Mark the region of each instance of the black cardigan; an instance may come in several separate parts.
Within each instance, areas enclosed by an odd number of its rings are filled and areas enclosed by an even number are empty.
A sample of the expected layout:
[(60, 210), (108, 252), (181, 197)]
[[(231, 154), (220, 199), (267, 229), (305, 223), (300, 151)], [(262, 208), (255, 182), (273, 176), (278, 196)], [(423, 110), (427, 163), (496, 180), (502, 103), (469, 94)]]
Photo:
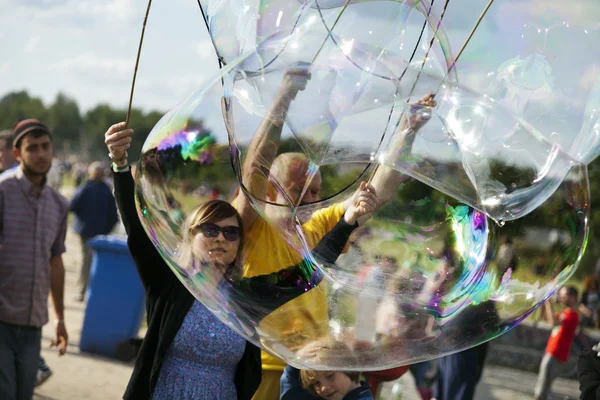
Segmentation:
[(585, 400), (595, 400), (600, 399), (600, 359), (598, 356), (596, 351), (592, 351), (579, 356), (577, 364), (577, 372), (580, 385), (580, 399)]
[[(176, 335), (195, 299), (170, 270), (146, 234), (138, 218), (134, 199), (135, 185), (130, 172), (114, 173), (115, 196), (128, 237), (128, 245), (146, 293), (148, 329), (137, 358), (132, 376), (123, 399), (150, 399), (152, 395), (165, 355)], [(311, 263), (304, 260), (297, 265), (272, 274), (228, 283), (236, 288), (236, 293), (252, 297), (261, 305), (261, 310), (275, 309), (286, 302), (302, 294), (309, 288), (318, 284), (322, 278), (320, 271), (315, 271)], [(247, 341), (244, 354), (236, 369), (235, 380), (238, 399), (251, 399), (260, 384), (262, 372), (261, 368), (260, 349)], [(342, 218), (332, 231), (326, 234), (312, 252), (326, 263), (333, 263), (342, 251), (349, 236), (357, 224), (351, 226), (345, 223)]]

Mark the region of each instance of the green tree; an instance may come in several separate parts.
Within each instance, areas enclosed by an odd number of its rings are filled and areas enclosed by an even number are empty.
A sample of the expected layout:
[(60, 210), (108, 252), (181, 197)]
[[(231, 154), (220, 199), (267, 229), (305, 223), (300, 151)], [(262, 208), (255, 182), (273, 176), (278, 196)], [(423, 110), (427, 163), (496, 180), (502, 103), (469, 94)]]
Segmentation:
[[(126, 111), (115, 109), (106, 104), (101, 104), (89, 110), (85, 115), (83, 119), (83, 130), (85, 137), (84, 146), (82, 146), (91, 158), (106, 158), (106, 147), (104, 143), (104, 134), (110, 126), (126, 119)], [(132, 109), (128, 126), (136, 130), (131, 147), (128, 151), (130, 160), (137, 161), (141, 151), (144, 142), (152, 129), (162, 117), (162, 113), (155, 111), (144, 113), (138, 109)]]
[[(125, 120), (126, 114), (124, 110), (116, 110), (107, 104), (100, 104), (89, 110), (85, 114), (83, 118), (83, 136), (81, 146), (82, 153), (88, 157), (98, 159), (106, 159), (106, 147), (104, 143), (104, 134), (110, 126), (118, 122)], [(135, 154), (130, 151), (129, 154)]]
[(8, 93), (0, 99), (0, 129), (11, 129), (18, 121), (29, 118), (35, 118), (45, 122), (48, 116), (48, 111), (42, 101), (42, 100), (36, 97), (30, 97), (26, 91)]
[(80, 114), (79, 108), (75, 100), (59, 92), (54, 102), (48, 109), (48, 119), (46, 123), (52, 131), (54, 135), (56, 143), (62, 145), (66, 152), (70, 152), (72, 149), (77, 150), (82, 148), (82, 118)]

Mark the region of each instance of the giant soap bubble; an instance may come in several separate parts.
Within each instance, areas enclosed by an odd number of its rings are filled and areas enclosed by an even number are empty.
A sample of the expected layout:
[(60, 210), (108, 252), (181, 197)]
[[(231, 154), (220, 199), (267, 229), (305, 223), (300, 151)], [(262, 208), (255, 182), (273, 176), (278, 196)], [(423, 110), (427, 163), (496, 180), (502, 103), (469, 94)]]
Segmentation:
[[(342, 49), (339, 42), (326, 44), (314, 62), (316, 38), (297, 43), (296, 58), (282, 54), (275, 64), (268, 55), (282, 44), (263, 42), (257, 51), (229, 64), (221, 73), (160, 120), (144, 144), (137, 181), (137, 199), (143, 225), (160, 253), (189, 291), (221, 320), (249, 340), (299, 368), (359, 370), (380, 370), (465, 349), (496, 337), (520, 322), (572, 275), (585, 248), (589, 202), (586, 168), (544, 139), (540, 133), (486, 96), (405, 64), (407, 80), (394, 79), (395, 74), (380, 58), (364, 52), (360, 44)], [(204, 224), (198, 207), (214, 197), (231, 201), (241, 213), (245, 227), (239, 254), (225, 242), (236, 237)], [(352, 231), (346, 248), (342, 248), (349, 228), (337, 225), (346, 210), (354, 204), (353, 196), (360, 183), (370, 178), (384, 204), (367, 222)], [(318, 343), (334, 340), (351, 350), (353, 357), (319, 357), (310, 350)], [(419, 98), (437, 90), (437, 107), (414, 104), (408, 97)], [(203, 252), (197, 241), (212, 239), (223, 241)], [(231, 252), (238, 254), (235, 262), (223, 261)]]

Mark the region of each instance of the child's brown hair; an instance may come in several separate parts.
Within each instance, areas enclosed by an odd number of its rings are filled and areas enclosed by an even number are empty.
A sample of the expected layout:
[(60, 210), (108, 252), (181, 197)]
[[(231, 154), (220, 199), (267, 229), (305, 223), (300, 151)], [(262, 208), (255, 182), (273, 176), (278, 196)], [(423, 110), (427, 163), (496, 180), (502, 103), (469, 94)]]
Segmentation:
[[(341, 370), (344, 366), (352, 365), (356, 365), (357, 359), (345, 343), (328, 338), (310, 343), (298, 352), (298, 355), (317, 364), (324, 364), (335, 368), (339, 366)], [(312, 394), (319, 397), (315, 390), (315, 385), (317, 381), (317, 370), (300, 370), (300, 376), (303, 388), (307, 390)], [(339, 370), (334, 371), (346, 374), (352, 382), (360, 383), (360, 372), (353, 371), (349, 372)]]

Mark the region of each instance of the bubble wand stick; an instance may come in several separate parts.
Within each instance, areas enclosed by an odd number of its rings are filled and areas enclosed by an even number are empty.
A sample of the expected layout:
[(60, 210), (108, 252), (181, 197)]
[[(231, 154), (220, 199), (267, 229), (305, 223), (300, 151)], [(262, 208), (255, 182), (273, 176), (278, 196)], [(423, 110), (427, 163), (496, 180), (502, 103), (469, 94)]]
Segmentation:
[(132, 105), (135, 85), (138, 68), (141, 54), (144, 36), (147, 22), (152, 2), (152, 0), (149, 0), (146, 11), (141, 34), (140, 41), (136, 58), (133, 77), (128, 106), (126, 118), (125, 123), (125, 127), (129, 127), (128, 126), (130, 119)]

